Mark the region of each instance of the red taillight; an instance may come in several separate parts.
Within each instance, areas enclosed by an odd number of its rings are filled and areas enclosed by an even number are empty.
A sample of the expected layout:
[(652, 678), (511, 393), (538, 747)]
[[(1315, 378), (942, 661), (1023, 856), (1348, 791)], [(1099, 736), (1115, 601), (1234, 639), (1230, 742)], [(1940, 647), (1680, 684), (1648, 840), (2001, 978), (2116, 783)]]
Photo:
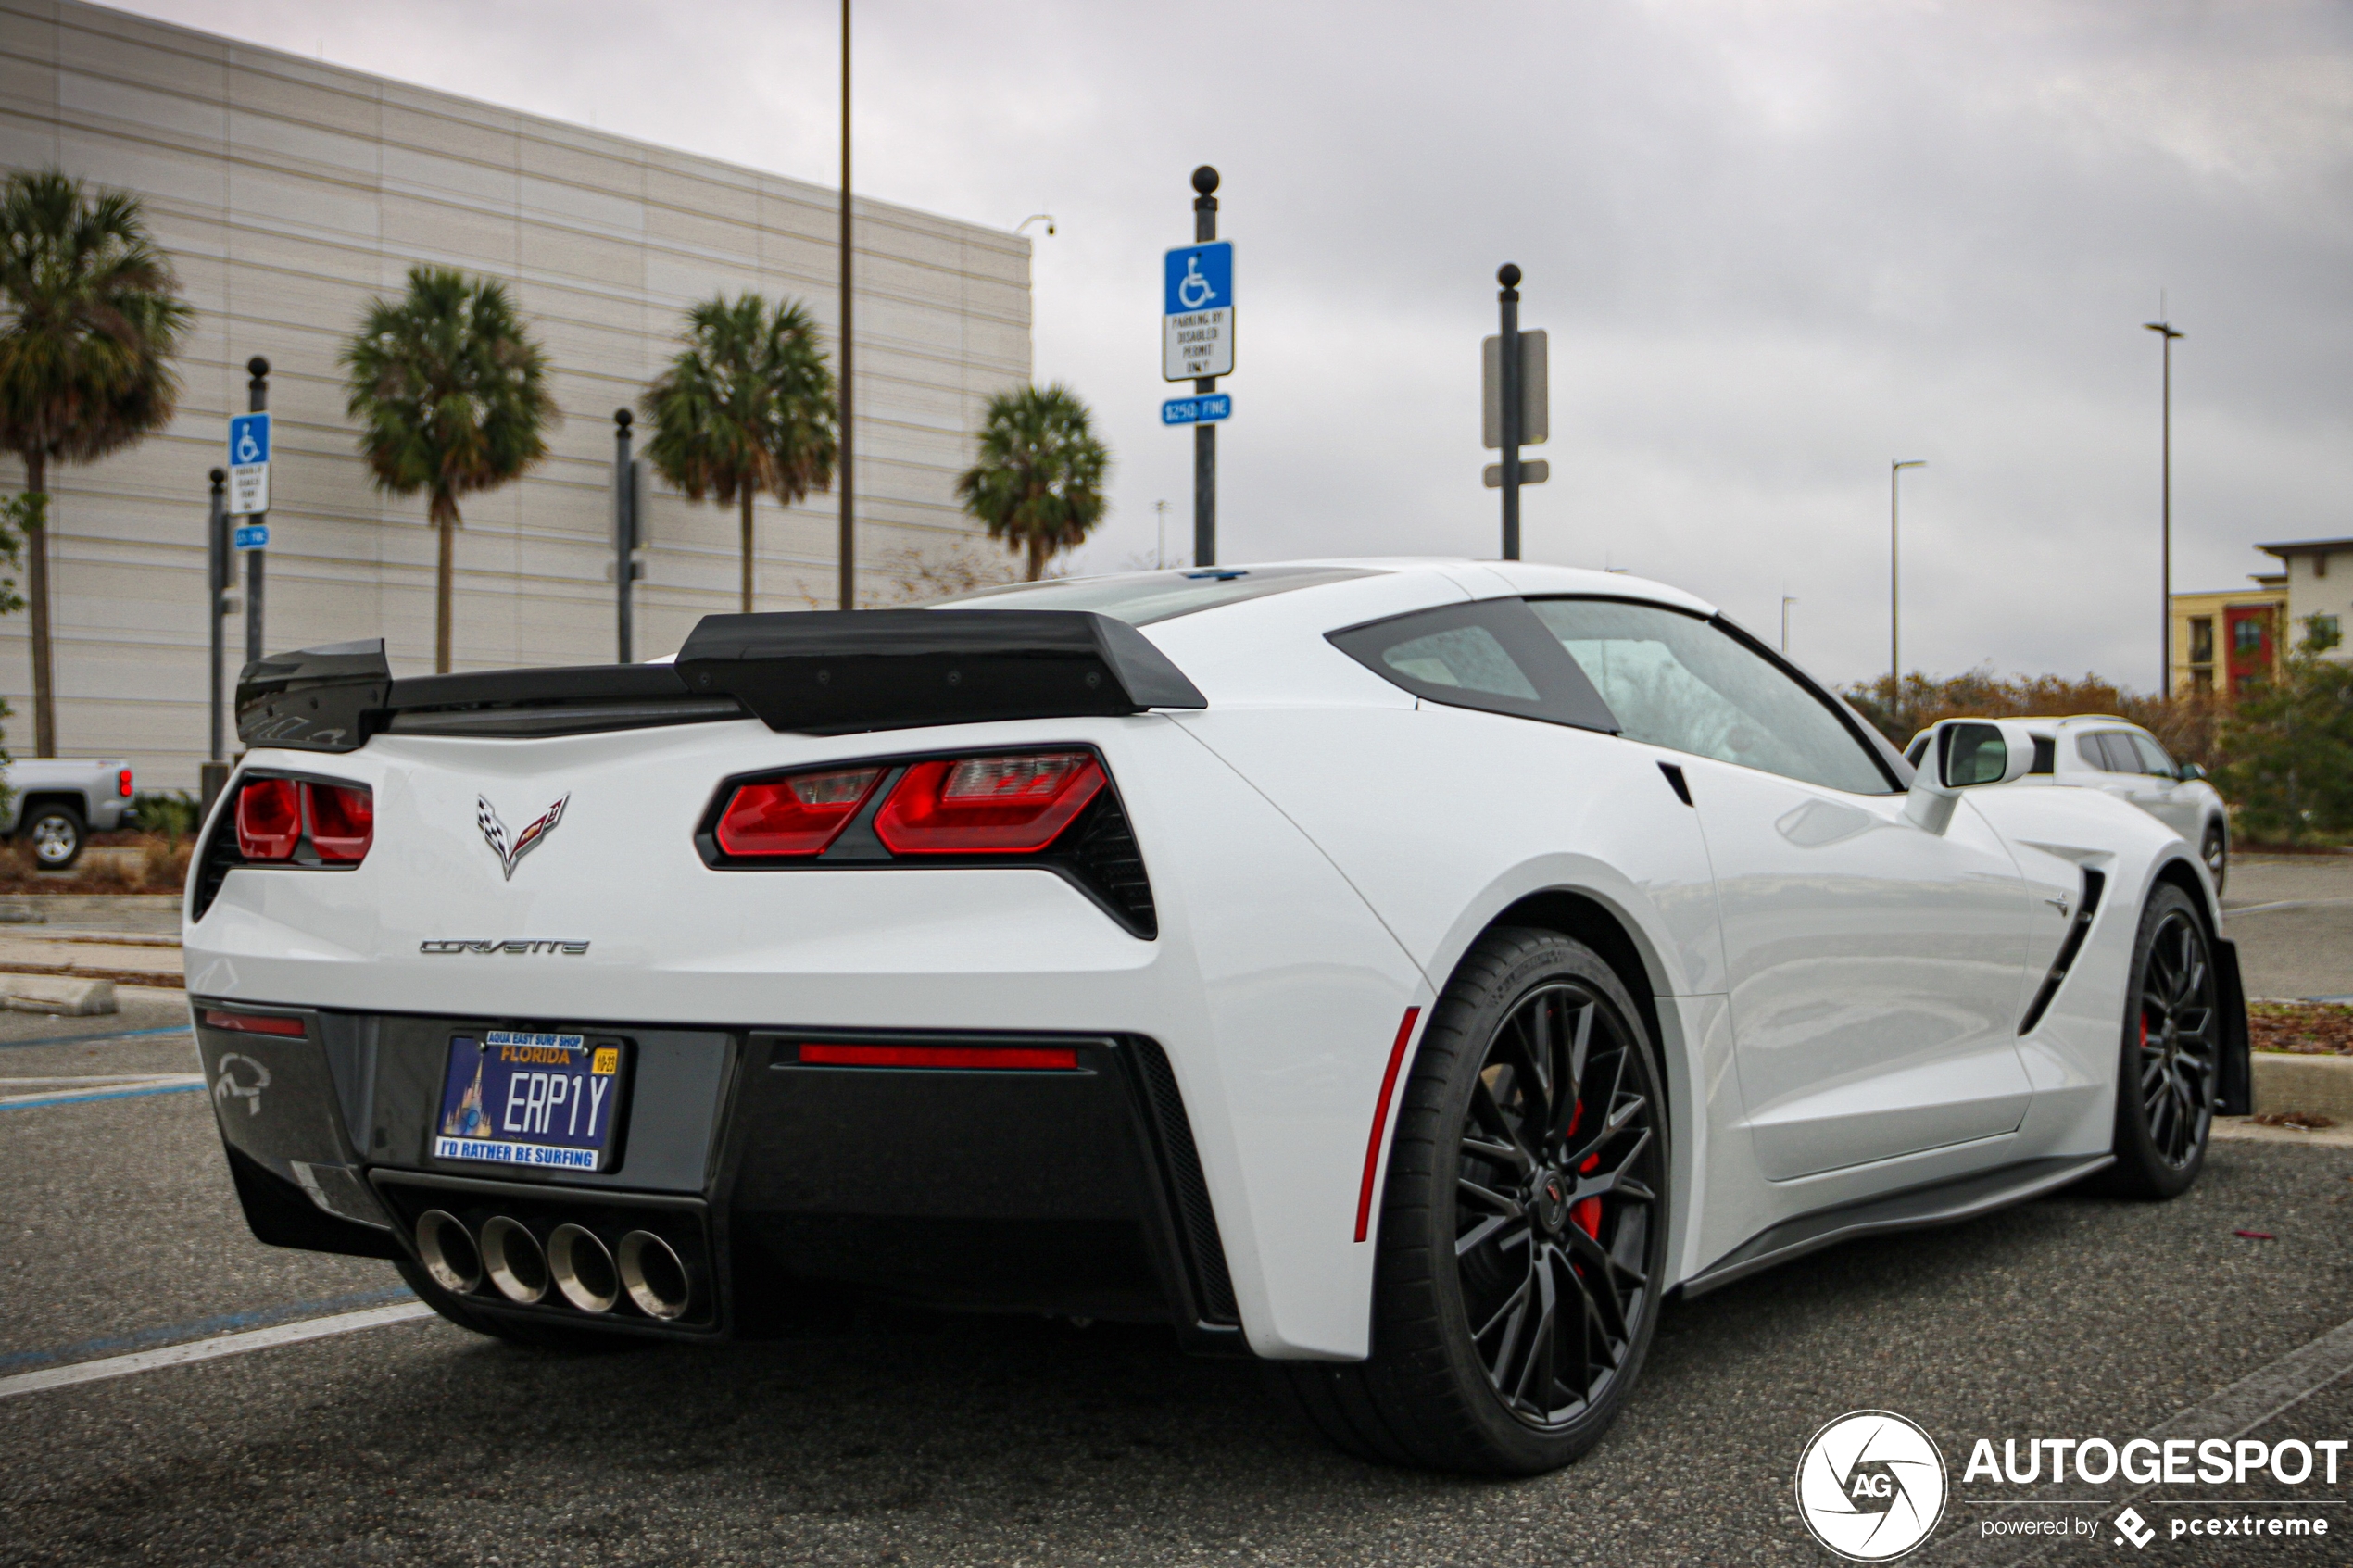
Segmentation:
[(722, 852), (733, 856), (812, 856), (823, 852), (854, 817), (882, 774), (882, 768), (872, 767), (804, 773), (782, 779), (739, 786), (722, 815), (715, 834)]
[(119, 793), (123, 797), (128, 798), (133, 796), (133, 770), (127, 767), (120, 770), (119, 773)]
[(981, 1070), (1074, 1071), (1078, 1067), (1076, 1049), (1068, 1047), (926, 1047), (923, 1046), (822, 1044), (800, 1044), (798, 1058), (803, 1065), (819, 1065)]
[(296, 782), (284, 779), (259, 779), (247, 782), (240, 791), (236, 805), (235, 822), (239, 851), (247, 859), (271, 861), (290, 859), (294, 856), (301, 833), (301, 812)]
[(875, 831), (887, 847), (897, 854), (1020, 853), (1042, 849), (1051, 843), (1104, 785), (1103, 768), (1089, 752), (1060, 752), (975, 757), (918, 763), (909, 768), (875, 817)]
[(307, 1032), (303, 1019), (287, 1016), (230, 1012), (208, 1009), (202, 1016), (207, 1027), (229, 1031), (286, 1036), (303, 1036)]
[(372, 794), (367, 787), (305, 783), (300, 789), (312, 844), (322, 860), (355, 863), (365, 858), (372, 840)]
[(284, 862), (295, 859), (306, 830), (319, 860), (348, 865), (363, 860), (372, 843), (372, 792), (365, 785), (301, 782), (277, 777), (246, 781), (237, 795), (234, 818), (239, 851), (248, 861)]

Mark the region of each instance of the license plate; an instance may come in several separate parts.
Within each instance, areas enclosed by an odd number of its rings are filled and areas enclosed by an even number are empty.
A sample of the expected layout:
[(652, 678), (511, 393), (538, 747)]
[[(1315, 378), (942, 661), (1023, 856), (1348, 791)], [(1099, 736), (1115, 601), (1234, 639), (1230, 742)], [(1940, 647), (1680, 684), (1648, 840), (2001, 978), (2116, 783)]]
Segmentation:
[(623, 1047), (620, 1042), (572, 1034), (490, 1031), (450, 1038), (445, 1090), (433, 1148), (438, 1159), (585, 1171), (604, 1168), (619, 1108)]

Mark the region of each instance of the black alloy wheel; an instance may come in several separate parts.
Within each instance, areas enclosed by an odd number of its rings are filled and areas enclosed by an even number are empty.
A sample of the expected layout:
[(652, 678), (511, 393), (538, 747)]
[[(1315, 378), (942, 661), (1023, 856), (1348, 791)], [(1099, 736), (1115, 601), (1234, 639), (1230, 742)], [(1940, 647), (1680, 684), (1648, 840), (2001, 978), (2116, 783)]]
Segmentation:
[(1591, 991), (1564, 980), (1525, 995), (1493, 1037), (1470, 1098), (1473, 1122), (1460, 1139), (1454, 1251), (1477, 1352), (1498, 1396), (1514, 1413), (1541, 1428), (1571, 1423), (1607, 1392), (1624, 1361), (1652, 1286), (1643, 1266), (1657, 1198), (1655, 1100), (1646, 1082), (1629, 1087), (1628, 1037)]
[(2117, 1185), (2135, 1197), (2171, 1198), (2187, 1189), (2203, 1166), (2218, 1097), (2221, 1037), (2217, 976), (2205, 925), (2193, 901), (2176, 886), (2164, 884), (2152, 896), (2143, 914), (2134, 950), (2119, 1077), (2115, 1149)]
[(1592, 949), (1551, 932), (1505, 929), (1491, 933), (1474, 947), (1435, 1009), (1402, 1101), (1378, 1238), (1371, 1359), (1362, 1364), (1276, 1363), (1289, 1397), (1330, 1438), (1366, 1458), (1485, 1474), (1531, 1474), (1572, 1461), (1600, 1438), (1635, 1380), (1656, 1322), (1666, 1258), (1667, 1115), (1655, 1056), (1640, 1013), (1617, 975)]

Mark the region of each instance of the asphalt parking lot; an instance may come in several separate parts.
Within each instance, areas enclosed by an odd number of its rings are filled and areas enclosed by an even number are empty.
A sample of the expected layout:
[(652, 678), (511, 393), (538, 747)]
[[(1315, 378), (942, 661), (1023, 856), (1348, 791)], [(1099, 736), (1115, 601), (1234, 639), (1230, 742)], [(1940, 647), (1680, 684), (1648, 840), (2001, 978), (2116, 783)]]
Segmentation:
[[(2353, 1148), (2221, 1141), (2196, 1189), (2165, 1206), (2068, 1193), (1959, 1228), (1852, 1245), (1668, 1310), (1643, 1385), (1615, 1432), (1581, 1464), (1533, 1481), (1478, 1482), (1370, 1468), (1333, 1453), (1277, 1412), (1248, 1363), (1188, 1360), (1156, 1331), (1022, 1320), (879, 1315), (825, 1336), (773, 1343), (580, 1357), (508, 1348), (430, 1318), (0, 1399), (0, 1563), (131, 1562), (622, 1563), (1609, 1563), (1831, 1562), (1797, 1523), (1791, 1477), (1807, 1436), (1842, 1412), (1874, 1406), (1913, 1417), (1944, 1447), (1957, 1500), (1919, 1561), (2013, 1562), (2032, 1548), (1982, 1538), (1981, 1519), (2050, 1508), (1970, 1509), (1960, 1463), (1976, 1436), (2134, 1436), (2155, 1430), (2353, 1318)], [(113, 1019), (0, 1018), (0, 1101), (70, 1078), (153, 1091), (0, 1110), (0, 1209), (11, 1234), (0, 1263), (0, 1377), (404, 1300), (389, 1264), (271, 1250), (251, 1240), (236, 1210), (204, 1095), (169, 1086), (194, 1063), (173, 1001), (140, 998)], [(2047, 1561), (2346, 1562), (2344, 1537), (2249, 1544), (2166, 1539), (2130, 1552), (2102, 1535), (2052, 1549)], [(2353, 1394), (2339, 1381), (2253, 1422), (2256, 1437), (2353, 1436)], [(2292, 1498), (2353, 1533), (2353, 1463), (2334, 1486), (2247, 1490), (2259, 1502)], [(2156, 1494), (2136, 1505), (2161, 1531), (2174, 1504)], [(2350, 945), (2286, 961), (2340, 964)]]

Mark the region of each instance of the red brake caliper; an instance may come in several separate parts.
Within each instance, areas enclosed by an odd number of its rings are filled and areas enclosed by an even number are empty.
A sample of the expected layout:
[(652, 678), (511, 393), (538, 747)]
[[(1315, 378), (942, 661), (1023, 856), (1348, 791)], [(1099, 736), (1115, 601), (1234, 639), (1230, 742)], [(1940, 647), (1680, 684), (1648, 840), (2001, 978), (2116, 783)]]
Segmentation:
[[(1601, 1198), (1594, 1198), (1583, 1200), (1572, 1206), (1569, 1212), (1570, 1221), (1597, 1241), (1602, 1210)], [(1598, 1167), (1600, 1157), (1596, 1152), (1579, 1165), (1579, 1173), (1590, 1173)], [(1571, 1122), (1567, 1130), (1572, 1135), (1581, 1119), (1582, 1105), (1581, 1098), (1573, 1110)]]

